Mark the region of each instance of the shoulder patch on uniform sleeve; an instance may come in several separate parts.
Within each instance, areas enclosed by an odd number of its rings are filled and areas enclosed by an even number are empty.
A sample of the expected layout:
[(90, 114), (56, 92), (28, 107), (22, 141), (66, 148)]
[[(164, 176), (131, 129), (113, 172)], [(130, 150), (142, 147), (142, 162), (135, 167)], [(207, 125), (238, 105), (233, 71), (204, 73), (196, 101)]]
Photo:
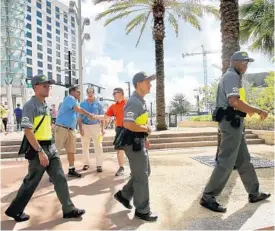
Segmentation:
[(237, 87), (233, 87), (232, 92), (233, 93), (239, 93), (239, 89)]
[(132, 118), (134, 118), (134, 113), (132, 112), (127, 112), (125, 117), (130, 118), (134, 119)]
[(22, 123), (29, 123), (30, 121), (28, 117), (22, 117)]

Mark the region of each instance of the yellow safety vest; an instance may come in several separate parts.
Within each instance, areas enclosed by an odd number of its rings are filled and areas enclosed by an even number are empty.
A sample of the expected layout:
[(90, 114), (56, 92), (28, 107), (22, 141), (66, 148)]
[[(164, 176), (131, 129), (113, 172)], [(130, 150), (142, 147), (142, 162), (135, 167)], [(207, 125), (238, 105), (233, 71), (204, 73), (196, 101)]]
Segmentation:
[[(44, 119), (38, 130), (35, 133), (35, 138), (40, 141), (47, 141), (52, 139), (51, 119), (50, 115), (47, 114)], [(39, 116), (34, 117), (33, 126), (34, 130), (35, 129), (43, 117), (43, 115), (39, 115)]]
[(148, 112), (145, 112), (143, 113), (139, 116), (137, 117), (135, 121), (137, 123), (135, 124), (142, 125), (146, 125), (148, 121), (149, 116)]
[(246, 93), (244, 88), (242, 87), (243, 88), (239, 88), (240, 101), (241, 100), (244, 102), (246, 102)]

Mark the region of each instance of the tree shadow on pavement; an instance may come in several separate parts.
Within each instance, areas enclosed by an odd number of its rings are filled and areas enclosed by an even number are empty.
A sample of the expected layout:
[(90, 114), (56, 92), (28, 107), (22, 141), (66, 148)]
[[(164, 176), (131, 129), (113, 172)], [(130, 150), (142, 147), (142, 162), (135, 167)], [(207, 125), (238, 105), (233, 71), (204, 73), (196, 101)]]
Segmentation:
[(16, 224), (17, 223), (13, 220), (2, 220), (1, 223), (1, 230), (13, 230)]

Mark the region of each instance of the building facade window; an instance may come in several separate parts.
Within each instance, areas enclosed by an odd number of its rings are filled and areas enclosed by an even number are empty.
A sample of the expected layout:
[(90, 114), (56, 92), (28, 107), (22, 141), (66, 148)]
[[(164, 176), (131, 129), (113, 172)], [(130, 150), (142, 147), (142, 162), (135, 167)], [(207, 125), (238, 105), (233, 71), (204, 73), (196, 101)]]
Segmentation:
[(47, 75), (48, 79), (52, 79), (52, 72), (48, 72), (48, 77)]
[(68, 32), (68, 27), (66, 26), (64, 26), (64, 31)]
[(60, 59), (56, 59), (56, 64), (61, 65), (61, 60)]
[(59, 35), (60, 35), (60, 30), (58, 29), (56, 29), (56, 34)]
[(47, 18), (47, 22), (51, 23), (51, 19), (48, 15)]
[(60, 23), (58, 22), (56, 22), (56, 27), (60, 27)]
[(33, 75), (33, 71), (31, 67), (27, 67), (27, 77), (32, 77)]
[(66, 46), (68, 46), (68, 40), (64, 40), (65, 47)]
[(38, 34), (42, 34), (42, 29), (41, 28), (37, 28), (37, 32)]
[(56, 36), (56, 41), (60, 43), (60, 37), (58, 36)]
[(56, 18), (56, 19), (60, 19), (60, 14), (58, 13), (55, 14)]
[(47, 29), (51, 31), (51, 25), (47, 24)]
[(66, 54), (64, 54), (64, 59), (67, 60), (68, 60), (68, 55)]
[(52, 54), (52, 49), (48, 48), (47, 47), (47, 52), (48, 54)]
[(39, 51), (43, 51), (43, 46), (41, 44), (37, 44), (37, 50)]
[(60, 13), (60, 10), (56, 5), (55, 9), (56, 13)]
[(37, 36), (37, 40), (38, 42), (42, 42), (42, 37), (41, 36)]
[(56, 44), (56, 49), (59, 50), (60, 50), (60, 44)]
[(61, 83), (61, 75), (59, 74), (57, 74), (57, 83)]
[(73, 30), (71, 30), (71, 34), (74, 35), (75, 35), (75, 31)]
[(28, 40), (27, 40), (26, 44), (28, 47), (32, 47), (32, 42)]
[(72, 46), (73, 49), (76, 49), (76, 44), (73, 43)]
[(43, 62), (39, 61), (37, 63), (38, 67), (42, 67), (43, 69)]
[(31, 32), (27, 32), (26, 35), (27, 38), (32, 38), (32, 33)]
[(57, 72), (61, 72), (61, 67), (60, 66), (56, 66), (56, 68)]
[(26, 18), (27, 20), (31, 21), (31, 15), (27, 15)]
[(40, 9), (42, 9), (42, 4), (40, 2), (36, 2), (36, 7)]
[(48, 62), (52, 62), (52, 57), (51, 56), (47, 56), (47, 58)]
[(31, 3), (31, 0), (28, 0), (29, 3)]
[(51, 9), (47, 7), (46, 12), (49, 14), (51, 14)]
[(32, 27), (30, 23), (27, 23), (26, 28), (30, 30), (32, 29)]
[(52, 41), (48, 40), (47, 41), (47, 45), (50, 47), (52, 47)]
[(39, 59), (43, 59), (43, 54), (42, 53), (38, 53), (37, 56)]
[(42, 69), (38, 69), (38, 74), (43, 74), (43, 70)]
[(31, 12), (31, 7), (29, 6), (27, 6), (27, 12)]
[(61, 56), (60, 52), (57, 51), (56, 54), (56, 56), (60, 58)]
[(37, 17), (42, 18), (42, 13), (39, 11), (37, 11)]
[(51, 7), (51, 2), (50, 2), (47, 0), (46, 5), (47, 7)]
[(42, 21), (38, 19), (37, 19), (36, 23), (37, 21), (37, 25), (42, 26)]
[(52, 34), (48, 32), (47, 31), (47, 36), (48, 38), (52, 38)]
[(64, 33), (64, 38), (68, 39), (68, 33)]
[(67, 53), (68, 53), (68, 47), (64, 47), (64, 52)]
[(28, 58), (27, 59), (27, 64), (32, 65), (32, 59)]
[(50, 64), (48, 64), (48, 69), (51, 70), (52, 70), (52, 65)]

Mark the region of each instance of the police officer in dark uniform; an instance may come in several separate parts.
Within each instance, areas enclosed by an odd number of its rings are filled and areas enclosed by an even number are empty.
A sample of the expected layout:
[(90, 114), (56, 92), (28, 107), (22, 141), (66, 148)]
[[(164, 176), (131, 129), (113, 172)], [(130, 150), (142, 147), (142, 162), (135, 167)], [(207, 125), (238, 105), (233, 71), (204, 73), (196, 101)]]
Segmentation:
[(51, 179), (52, 179), (57, 196), (62, 205), (63, 214), (63, 218), (76, 218), (82, 216), (86, 210), (76, 209), (70, 198), (67, 182), (61, 164), (60, 158), (52, 141), (51, 118), (45, 99), (45, 98), (49, 96), (50, 85), (54, 83), (54, 80), (48, 80), (46, 76), (42, 75), (37, 75), (32, 78), (32, 84), (35, 94), (23, 107), (22, 124), (22, 128), (24, 128), (26, 137), (29, 143), (29, 149), (26, 153), (25, 156), (29, 161), (28, 173), (19, 189), (15, 198), (5, 212), (7, 216), (11, 217), (18, 222), (29, 220), (30, 216), (24, 213), (24, 210), (41, 180), (45, 171), (47, 172)]
[(124, 121), (123, 125), (124, 129), (124, 139), (125, 145), (123, 148), (129, 160), (131, 172), (131, 178), (121, 191), (117, 192), (114, 197), (127, 208), (132, 209), (130, 202), (133, 197), (135, 208), (135, 217), (147, 221), (156, 221), (158, 217), (152, 213), (149, 204), (149, 188), (148, 177), (150, 174), (150, 167), (148, 153), (147, 149), (149, 148), (149, 141), (147, 136), (151, 133), (151, 128), (147, 125), (148, 121), (148, 113), (145, 101), (144, 96), (150, 92), (151, 85), (151, 81), (156, 79), (156, 75), (149, 76), (142, 72), (138, 72), (133, 79), (133, 84), (136, 90), (129, 99), (126, 104), (124, 110)]
[(216, 200), (216, 196), (220, 194), (225, 186), (232, 172), (234, 165), (239, 173), (241, 179), (249, 196), (248, 197), (250, 203), (254, 203), (266, 199), (271, 195), (259, 191), (259, 182), (253, 165), (250, 161), (250, 156), (245, 139), (244, 128), (244, 118), (247, 114), (252, 115), (256, 113), (260, 116), (261, 119), (265, 119), (269, 114), (265, 111), (254, 107), (246, 103), (244, 88), (242, 86), (242, 75), (246, 72), (249, 62), (253, 62), (254, 60), (248, 56), (247, 52), (240, 51), (233, 54), (231, 60), (230, 67), (220, 80), (217, 91), (216, 108), (213, 114), (213, 119), (219, 123), (219, 129), (221, 133), (221, 142), (216, 164), (209, 181), (205, 188), (201, 199), (200, 204), (206, 208), (216, 212), (226, 212), (226, 208), (222, 207)]

